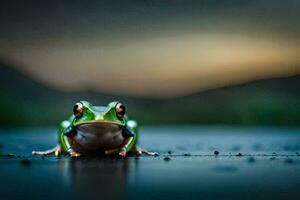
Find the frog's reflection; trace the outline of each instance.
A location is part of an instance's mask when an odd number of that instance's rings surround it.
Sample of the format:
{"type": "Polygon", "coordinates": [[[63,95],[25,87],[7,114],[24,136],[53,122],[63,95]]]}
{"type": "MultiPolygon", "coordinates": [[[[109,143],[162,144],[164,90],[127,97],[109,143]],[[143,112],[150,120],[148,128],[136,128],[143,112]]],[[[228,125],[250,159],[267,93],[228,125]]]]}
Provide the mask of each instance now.
{"type": "Polygon", "coordinates": [[[69,184],[71,188],[74,192],[73,195],[79,199],[89,199],[93,198],[97,199],[101,198],[108,199],[122,199],[126,198],[127,194],[127,179],[128,159],[120,160],[122,159],[103,159],[89,158],[71,159],[62,159],[61,161],[60,170],[63,174],[63,179],[69,184]]]}

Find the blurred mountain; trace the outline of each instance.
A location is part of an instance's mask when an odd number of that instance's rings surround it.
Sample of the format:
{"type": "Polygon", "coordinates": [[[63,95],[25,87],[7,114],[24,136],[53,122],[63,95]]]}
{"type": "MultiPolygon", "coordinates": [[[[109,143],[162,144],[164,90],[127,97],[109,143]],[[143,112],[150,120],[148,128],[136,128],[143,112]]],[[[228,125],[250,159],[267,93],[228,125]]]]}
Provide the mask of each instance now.
{"type": "Polygon", "coordinates": [[[117,100],[126,105],[130,116],[136,119],[142,124],[164,124],[168,123],[185,124],[230,124],[253,125],[300,125],[300,75],[296,76],[255,81],[235,86],[220,88],[182,97],[163,99],[140,98],[120,96],[100,93],[91,91],[71,92],[61,91],[50,88],[31,79],[21,72],[17,71],[15,67],[0,61],[0,107],[1,111],[0,120],[0,127],[33,126],[56,125],[71,114],[73,104],[80,100],[87,100],[96,105],[104,105],[111,101],[117,100]]]}

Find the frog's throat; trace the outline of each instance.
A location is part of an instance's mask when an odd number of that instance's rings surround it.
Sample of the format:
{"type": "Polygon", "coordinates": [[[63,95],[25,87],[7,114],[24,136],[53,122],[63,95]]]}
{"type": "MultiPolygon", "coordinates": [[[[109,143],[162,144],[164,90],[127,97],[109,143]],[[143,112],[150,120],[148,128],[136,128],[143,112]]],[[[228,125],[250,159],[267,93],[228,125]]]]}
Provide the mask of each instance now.
{"type": "Polygon", "coordinates": [[[101,122],[97,121],[89,121],[80,123],[74,126],[77,134],[73,137],[73,141],[71,145],[74,150],[80,152],[95,151],[103,149],[119,148],[124,141],[123,130],[123,126],[113,122],[106,122],[101,120],[101,122]]]}
{"type": "Polygon", "coordinates": [[[125,126],[123,124],[111,121],[105,120],[89,120],[91,121],[78,122],[74,123],[75,128],[77,126],[79,126],[85,124],[91,124],[89,125],[98,124],[113,124],[121,126],[125,126]]]}

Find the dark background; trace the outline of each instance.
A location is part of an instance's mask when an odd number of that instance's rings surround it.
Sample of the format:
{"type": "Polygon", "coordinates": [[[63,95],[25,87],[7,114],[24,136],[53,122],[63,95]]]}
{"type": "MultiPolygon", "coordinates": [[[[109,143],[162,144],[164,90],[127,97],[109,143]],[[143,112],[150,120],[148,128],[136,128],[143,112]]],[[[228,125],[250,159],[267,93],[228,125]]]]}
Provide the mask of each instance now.
{"type": "Polygon", "coordinates": [[[0,12],[0,127],[55,125],[70,115],[73,104],[80,100],[87,100],[96,105],[105,105],[111,101],[118,100],[127,106],[128,114],[142,125],[151,124],[222,124],[296,126],[300,126],[300,76],[299,54],[300,18],[298,1],[213,1],[42,1],[1,1],[0,12]]]}
{"type": "Polygon", "coordinates": [[[150,1],[24,1],[0,1],[0,199],[151,199],[295,199],[299,200],[300,182],[300,128],[300,1],[295,0],[279,1],[248,0],[150,1]],[[117,100],[126,105],[128,116],[139,123],[139,146],[147,150],[159,152],[159,157],[145,156],[137,157],[130,155],[124,159],[116,157],[88,157],[71,158],[67,155],[33,156],[31,150],[47,150],[57,145],[58,124],[72,113],[73,104],[81,100],[86,100],[98,106],[117,100]]]}

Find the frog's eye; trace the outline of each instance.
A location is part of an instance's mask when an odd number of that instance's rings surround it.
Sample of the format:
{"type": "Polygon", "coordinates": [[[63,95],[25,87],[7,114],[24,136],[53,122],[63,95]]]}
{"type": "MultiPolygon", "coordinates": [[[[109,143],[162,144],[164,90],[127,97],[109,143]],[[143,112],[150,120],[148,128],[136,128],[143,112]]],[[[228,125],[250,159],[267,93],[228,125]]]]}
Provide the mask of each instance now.
{"type": "Polygon", "coordinates": [[[117,103],[117,104],[115,108],[117,117],[120,119],[124,119],[123,118],[125,114],[125,110],[126,112],[125,106],[120,103],[117,103]]]}
{"type": "Polygon", "coordinates": [[[76,103],[73,108],[73,112],[76,117],[78,118],[82,116],[83,112],[83,104],[81,103],[76,103]]]}

